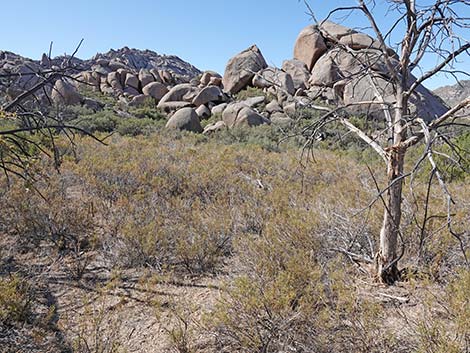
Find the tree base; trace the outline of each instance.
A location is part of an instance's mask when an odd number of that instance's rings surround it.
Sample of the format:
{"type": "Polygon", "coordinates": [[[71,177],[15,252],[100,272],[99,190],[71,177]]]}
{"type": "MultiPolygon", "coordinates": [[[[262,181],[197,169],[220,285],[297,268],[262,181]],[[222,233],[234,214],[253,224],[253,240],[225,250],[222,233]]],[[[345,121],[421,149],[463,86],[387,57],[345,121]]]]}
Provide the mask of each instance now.
{"type": "Polygon", "coordinates": [[[401,274],[396,265],[396,264],[391,265],[393,266],[379,266],[377,270],[377,277],[380,282],[390,285],[394,285],[393,284],[401,279],[401,274]]]}

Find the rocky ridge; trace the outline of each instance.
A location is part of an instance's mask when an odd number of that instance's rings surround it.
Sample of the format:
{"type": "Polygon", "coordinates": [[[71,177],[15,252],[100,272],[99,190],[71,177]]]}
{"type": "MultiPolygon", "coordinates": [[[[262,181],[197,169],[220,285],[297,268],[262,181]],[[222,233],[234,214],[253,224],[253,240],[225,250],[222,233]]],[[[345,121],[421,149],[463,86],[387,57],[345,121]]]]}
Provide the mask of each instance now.
{"type": "MultiPolygon", "coordinates": [[[[211,133],[218,130],[242,125],[251,126],[275,123],[283,124],[292,121],[299,108],[307,107],[315,101],[322,101],[327,104],[348,106],[351,113],[362,115],[382,116],[382,104],[355,105],[363,101],[394,103],[394,88],[389,79],[384,55],[377,42],[372,37],[326,20],[319,25],[308,26],[301,31],[294,45],[294,58],[283,62],[282,68],[269,67],[259,48],[255,44],[228,60],[224,75],[211,71],[201,72],[193,66],[174,56],[161,56],[154,52],[124,48],[97,55],[89,60],[74,59],[73,77],[60,79],[48,88],[53,103],[69,105],[82,104],[97,110],[101,108],[99,104],[81,96],[80,89],[85,87],[115,97],[123,104],[137,106],[153,101],[158,108],[168,114],[168,127],[201,133],[202,129],[195,117],[201,120],[218,113],[222,120],[206,126],[204,133],[211,133]],[[238,100],[236,94],[248,87],[257,87],[262,94],[242,101],[238,100]]],[[[0,52],[0,71],[21,73],[6,91],[11,98],[32,86],[38,78],[30,73],[43,68],[58,67],[71,58],[64,57],[50,60],[44,55],[39,63],[7,52],[0,52]]],[[[410,97],[411,114],[418,114],[426,120],[431,120],[447,111],[446,105],[423,86],[419,86],[414,95],[410,97]]],[[[393,64],[398,63],[397,56],[392,49],[387,49],[393,64]]]]}
{"type": "MultiPolygon", "coordinates": [[[[470,96],[470,80],[461,80],[461,81],[453,85],[444,86],[437,89],[432,92],[438,96],[448,105],[452,107],[464,100],[466,98],[470,96]]],[[[460,114],[470,114],[470,108],[465,108],[460,114]]]]}

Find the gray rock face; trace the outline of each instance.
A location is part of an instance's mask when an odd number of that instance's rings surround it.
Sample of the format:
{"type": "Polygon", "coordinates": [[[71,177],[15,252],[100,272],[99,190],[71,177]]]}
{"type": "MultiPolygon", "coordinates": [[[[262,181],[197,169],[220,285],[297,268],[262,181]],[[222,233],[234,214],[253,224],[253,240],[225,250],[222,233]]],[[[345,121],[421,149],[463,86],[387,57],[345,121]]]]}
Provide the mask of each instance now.
{"type": "Polygon", "coordinates": [[[272,87],[286,91],[288,94],[292,95],[295,93],[295,89],[293,81],[291,75],[279,69],[271,67],[265,69],[258,72],[254,77],[252,82],[253,86],[260,88],[265,88],[272,87]]]}
{"type": "Polygon", "coordinates": [[[254,45],[230,59],[226,67],[223,79],[224,90],[233,94],[237,93],[246,87],[250,84],[256,72],[266,68],[267,66],[266,62],[259,49],[256,45],[254,45]]]}
{"type": "Polygon", "coordinates": [[[211,110],[209,110],[209,108],[204,105],[200,105],[196,110],[196,112],[200,119],[206,119],[210,117],[211,115],[211,110]]]}
{"type": "MultiPolygon", "coordinates": [[[[308,82],[309,90],[306,94],[313,99],[319,98],[325,100],[331,104],[339,104],[350,105],[365,101],[379,101],[383,100],[387,103],[394,104],[395,94],[395,88],[390,82],[389,68],[386,62],[385,57],[376,40],[365,34],[357,32],[351,29],[331,22],[326,21],[319,23],[318,30],[314,27],[305,29],[298,38],[309,33],[319,33],[324,40],[328,49],[317,59],[311,70],[311,75],[308,82]]],[[[444,113],[447,108],[423,86],[420,86],[409,99],[411,114],[416,113],[426,120],[434,119],[444,113]]],[[[371,104],[357,105],[348,108],[351,113],[383,117],[383,107],[379,104],[371,104]]],[[[398,65],[395,52],[387,47],[388,58],[392,66],[398,65]]],[[[278,98],[278,102],[283,102],[285,112],[292,116],[292,112],[288,112],[290,106],[286,106],[283,99],[278,98]]],[[[311,44],[312,51],[316,45],[311,44]]],[[[414,80],[413,76],[410,76],[410,81],[414,80]]]]}
{"type": "Polygon", "coordinates": [[[150,50],[141,50],[124,47],[124,48],[116,50],[110,50],[108,53],[98,54],[93,58],[85,62],[86,64],[100,60],[109,62],[109,67],[114,71],[120,68],[125,68],[131,71],[137,72],[141,69],[152,70],[158,70],[167,71],[175,76],[179,82],[187,82],[192,78],[202,73],[195,67],[176,56],[170,55],[162,55],[150,50]]]}
{"type": "Polygon", "coordinates": [[[224,94],[220,88],[216,86],[208,86],[201,90],[193,100],[192,103],[193,105],[198,106],[211,102],[221,102],[225,100],[225,98],[224,94]]]}
{"type": "Polygon", "coordinates": [[[304,28],[300,33],[295,43],[294,50],[294,58],[299,60],[305,63],[309,71],[312,69],[319,57],[325,53],[327,49],[325,42],[321,34],[315,26],[310,25],[304,28]]]}
{"type": "Polygon", "coordinates": [[[148,99],[152,97],[143,94],[139,94],[141,95],[134,96],[131,101],[130,100],[129,106],[134,106],[138,107],[144,105],[148,99]]]}
{"type": "Polygon", "coordinates": [[[310,76],[310,72],[304,62],[297,59],[293,59],[291,60],[287,60],[283,62],[282,69],[292,77],[293,82],[295,90],[308,88],[308,83],[310,76]]]}
{"type": "Polygon", "coordinates": [[[139,87],[139,80],[137,76],[133,74],[129,73],[126,76],[125,83],[125,87],[129,87],[133,88],[138,91],[139,87]]]}
{"type": "Polygon", "coordinates": [[[251,97],[239,102],[247,106],[252,108],[257,106],[265,102],[266,101],[266,97],[264,96],[258,96],[254,97],[251,97]]]}
{"type": "Polygon", "coordinates": [[[152,82],[143,87],[143,92],[144,94],[152,97],[157,100],[161,100],[169,91],[167,87],[161,83],[157,82],[152,82]]]}
{"type": "Polygon", "coordinates": [[[199,93],[200,89],[190,84],[179,84],[170,89],[170,91],[162,97],[159,103],[159,108],[163,104],[168,102],[177,101],[182,101],[191,102],[196,96],[199,93]]]}
{"type": "Polygon", "coordinates": [[[168,121],[165,128],[183,130],[199,133],[204,132],[201,125],[197,114],[194,109],[190,108],[182,108],[175,113],[168,121]]]}
{"type": "Polygon", "coordinates": [[[223,103],[218,105],[217,105],[212,108],[211,111],[212,115],[218,114],[222,114],[225,109],[226,108],[228,104],[227,103],[223,103]]]}
{"type": "MultiPolygon", "coordinates": [[[[452,107],[459,103],[468,97],[470,97],[470,80],[462,80],[454,85],[441,87],[435,90],[433,93],[440,97],[448,106],[452,107]]],[[[470,107],[463,110],[462,114],[470,114],[470,107]]]]}
{"type": "Polygon", "coordinates": [[[200,80],[200,84],[201,84],[204,86],[206,86],[210,84],[212,78],[220,78],[221,80],[222,76],[221,75],[214,71],[212,71],[208,70],[210,71],[205,71],[202,75],[200,80]]]}
{"type": "Polygon", "coordinates": [[[64,79],[60,79],[55,82],[51,95],[51,99],[55,104],[62,105],[77,105],[81,103],[81,96],[77,91],[74,85],[64,79]]]}
{"type": "Polygon", "coordinates": [[[333,41],[339,41],[341,38],[350,34],[357,33],[357,32],[352,29],[330,21],[323,21],[319,24],[318,28],[321,33],[323,37],[329,39],[333,41]]]}
{"type": "Polygon", "coordinates": [[[309,85],[322,86],[326,86],[330,87],[341,78],[339,70],[335,59],[338,54],[336,50],[332,50],[322,56],[316,63],[312,70],[312,74],[309,80],[309,85]]]}
{"type": "Polygon", "coordinates": [[[148,69],[142,69],[139,71],[138,78],[139,80],[142,88],[151,83],[155,81],[155,79],[148,69]]]}
{"type": "Polygon", "coordinates": [[[120,74],[117,72],[116,71],[109,73],[107,76],[107,81],[110,86],[114,89],[120,91],[122,91],[123,87],[121,83],[121,81],[120,74]]]}
{"type": "Polygon", "coordinates": [[[365,49],[370,48],[376,49],[380,49],[380,45],[379,42],[375,40],[371,37],[365,34],[361,33],[352,33],[341,37],[338,42],[341,44],[347,46],[355,50],[365,49]]]}
{"type": "Polygon", "coordinates": [[[186,107],[190,107],[192,104],[188,102],[184,101],[170,101],[172,102],[169,102],[159,103],[157,107],[167,113],[171,113],[186,107]]]}
{"type": "Polygon", "coordinates": [[[226,126],[230,128],[241,126],[256,126],[264,124],[270,124],[269,120],[264,117],[258,113],[248,106],[242,103],[230,103],[227,107],[222,114],[223,120],[226,126]]]}
{"type": "Polygon", "coordinates": [[[227,127],[224,121],[219,121],[212,124],[210,124],[206,126],[203,132],[204,135],[209,135],[217,131],[220,131],[226,129],[227,127]]]}

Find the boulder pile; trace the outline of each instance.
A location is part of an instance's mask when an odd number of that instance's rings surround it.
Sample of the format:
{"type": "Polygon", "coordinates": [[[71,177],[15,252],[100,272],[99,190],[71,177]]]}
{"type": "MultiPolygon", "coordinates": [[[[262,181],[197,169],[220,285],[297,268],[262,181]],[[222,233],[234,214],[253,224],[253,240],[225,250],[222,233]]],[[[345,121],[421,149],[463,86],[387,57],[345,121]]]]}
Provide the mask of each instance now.
{"type": "MultiPolygon", "coordinates": [[[[126,48],[98,55],[87,61],[75,60],[76,71],[72,79],[59,79],[50,89],[52,101],[56,104],[85,104],[99,108],[95,103],[81,97],[78,91],[84,87],[112,96],[128,106],[137,106],[151,102],[168,115],[167,127],[198,132],[203,132],[200,121],[216,114],[220,121],[205,127],[204,133],[240,126],[255,126],[263,124],[285,124],[291,122],[299,109],[320,100],[328,104],[346,106],[354,114],[381,115],[383,110],[379,102],[394,103],[394,88],[388,76],[388,67],[379,43],[368,35],[329,21],[325,21],[317,25],[310,25],[301,31],[295,43],[292,59],[284,61],[281,68],[269,67],[259,48],[255,44],[229,59],[223,76],[213,71],[201,72],[193,66],[174,56],[162,56],[148,50],[144,51],[126,48]],[[259,94],[242,100],[240,92],[250,87],[259,94]],[[379,103],[357,104],[364,101],[379,103]]],[[[33,71],[59,64],[68,58],[49,59],[45,54],[41,60],[36,62],[5,52],[0,52],[0,71],[25,73],[19,76],[8,92],[12,97],[33,86],[38,81],[33,71]]],[[[423,86],[419,86],[416,93],[410,97],[411,109],[410,114],[418,111],[422,118],[430,120],[444,113],[448,108],[423,86]]],[[[391,65],[398,65],[398,56],[391,48],[386,48],[391,65]]]]}

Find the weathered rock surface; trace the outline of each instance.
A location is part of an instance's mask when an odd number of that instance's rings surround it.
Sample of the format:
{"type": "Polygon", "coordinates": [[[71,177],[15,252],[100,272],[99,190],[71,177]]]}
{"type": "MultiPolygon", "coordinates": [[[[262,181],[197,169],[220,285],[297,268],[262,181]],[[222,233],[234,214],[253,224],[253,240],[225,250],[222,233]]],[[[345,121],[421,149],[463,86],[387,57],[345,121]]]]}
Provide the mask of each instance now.
{"type": "Polygon", "coordinates": [[[341,38],[354,33],[358,33],[352,29],[336,23],[329,21],[321,21],[319,24],[318,29],[321,33],[324,38],[334,41],[339,41],[341,38]]]}
{"type": "MultiPolygon", "coordinates": [[[[456,105],[462,101],[470,96],[470,80],[461,80],[460,82],[453,85],[441,87],[435,90],[433,93],[439,96],[448,106],[452,107],[456,105]]],[[[470,114],[470,107],[468,107],[462,111],[460,115],[466,114],[470,114]]]]}
{"type": "Polygon", "coordinates": [[[218,114],[222,114],[223,110],[224,111],[228,104],[227,103],[223,103],[218,105],[217,105],[212,108],[211,111],[212,115],[218,114]]]}
{"type": "Polygon", "coordinates": [[[291,75],[279,69],[271,67],[269,67],[260,71],[255,75],[252,81],[253,86],[264,89],[265,88],[273,87],[276,89],[285,90],[288,94],[292,95],[295,93],[295,89],[293,81],[291,75]]]}
{"type": "Polygon", "coordinates": [[[212,79],[218,78],[221,79],[222,77],[221,75],[214,71],[212,71],[208,70],[203,73],[200,80],[200,84],[201,84],[204,86],[206,86],[210,84],[212,79]]]}
{"type": "Polygon", "coordinates": [[[170,89],[168,93],[163,96],[160,101],[158,106],[161,107],[161,105],[168,102],[177,101],[182,101],[191,102],[196,96],[199,93],[200,89],[190,84],[179,84],[170,89]]]}
{"type": "MultiPolygon", "coordinates": [[[[395,99],[394,94],[395,88],[390,82],[389,68],[384,55],[376,40],[367,35],[329,21],[319,23],[318,27],[308,27],[302,31],[298,38],[320,34],[328,48],[319,56],[311,69],[311,75],[308,82],[309,90],[306,95],[313,99],[321,99],[333,104],[355,105],[348,108],[351,113],[377,116],[383,114],[383,107],[379,104],[356,104],[365,101],[384,101],[388,104],[393,104],[395,99]]],[[[411,113],[416,113],[426,120],[434,119],[444,113],[447,109],[438,98],[434,96],[423,86],[419,86],[415,93],[409,98],[411,113]]],[[[399,64],[392,49],[386,48],[390,63],[393,67],[399,64]]],[[[284,105],[284,111],[293,117],[290,106],[284,105]]],[[[316,49],[316,44],[310,44],[310,50],[316,49]]],[[[278,97],[278,101],[284,103],[284,97],[278,97]]],[[[410,84],[415,79],[410,76],[410,84]]]]}
{"type": "Polygon", "coordinates": [[[190,108],[182,108],[175,113],[168,121],[166,125],[166,128],[172,129],[185,130],[193,132],[199,133],[203,132],[203,130],[198,116],[194,109],[190,108]]]}
{"type": "Polygon", "coordinates": [[[269,120],[264,117],[248,106],[242,103],[232,103],[227,106],[222,115],[223,120],[227,127],[230,128],[242,126],[256,126],[264,124],[270,123],[269,120]]]}
{"type": "Polygon", "coordinates": [[[211,102],[222,102],[226,100],[226,98],[224,94],[221,89],[217,86],[209,86],[204,88],[194,97],[194,98],[192,102],[193,105],[198,106],[211,102]]]}
{"type": "Polygon", "coordinates": [[[296,59],[288,60],[283,62],[282,69],[291,76],[294,86],[295,90],[301,89],[305,89],[308,87],[308,83],[310,76],[310,72],[307,67],[307,66],[303,61],[296,59]]]}
{"type": "Polygon", "coordinates": [[[318,59],[327,51],[327,47],[323,38],[319,30],[315,26],[311,25],[304,28],[300,33],[295,43],[294,50],[294,58],[299,60],[305,63],[308,69],[311,70],[315,64],[318,59]]]}
{"type": "Polygon", "coordinates": [[[309,85],[322,86],[326,86],[330,87],[341,78],[337,63],[335,61],[336,56],[338,55],[338,51],[334,50],[331,50],[319,59],[314,66],[312,70],[312,74],[309,80],[309,85]]]}
{"type": "Polygon", "coordinates": [[[257,46],[254,45],[230,59],[226,67],[223,79],[224,91],[234,94],[239,92],[250,84],[255,74],[259,71],[266,68],[267,66],[266,62],[261,52],[257,46]]]}
{"type": "Polygon", "coordinates": [[[65,79],[61,79],[56,81],[52,90],[51,97],[52,101],[56,104],[71,105],[77,105],[81,103],[81,96],[77,91],[74,85],[69,82],[65,79]]]}
{"type": "Polygon", "coordinates": [[[157,82],[152,82],[143,87],[143,94],[150,96],[157,100],[161,100],[169,91],[167,87],[161,83],[157,82]]]}
{"type": "Polygon", "coordinates": [[[217,121],[216,123],[210,124],[206,126],[202,134],[209,135],[217,131],[220,131],[226,129],[227,127],[224,121],[217,121]]]}
{"type": "Polygon", "coordinates": [[[200,105],[196,110],[196,112],[199,118],[202,119],[206,119],[210,117],[211,115],[211,110],[209,110],[209,108],[204,105],[200,105]]]}

